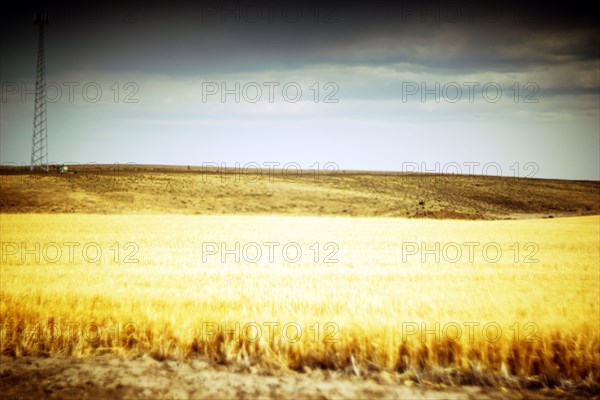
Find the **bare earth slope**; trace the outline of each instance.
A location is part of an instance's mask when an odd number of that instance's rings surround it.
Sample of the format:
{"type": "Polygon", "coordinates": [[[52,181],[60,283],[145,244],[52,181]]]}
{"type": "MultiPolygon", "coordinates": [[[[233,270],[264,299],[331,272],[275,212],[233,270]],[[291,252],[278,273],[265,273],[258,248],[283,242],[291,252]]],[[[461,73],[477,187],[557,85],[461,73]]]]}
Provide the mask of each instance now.
{"type": "Polygon", "coordinates": [[[242,174],[230,169],[218,174],[197,168],[145,166],[119,167],[109,166],[72,168],[73,174],[60,174],[56,172],[32,174],[22,171],[0,170],[0,213],[71,213],[132,214],[145,213],[212,214],[266,214],[372,216],[448,219],[497,219],[540,218],[583,215],[596,215],[600,213],[600,182],[552,180],[466,175],[446,175],[352,172],[321,173],[317,176],[314,171],[252,171],[242,174]]]}
{"type": "Polygon", "coordinates": [[[291,398],[312,399],[368,399],[479,399],[483,400],[500,399],[535,399],[588,398],[589,393],[567,393],[553,389],[536,391],[470,386],[454,387],[426,384],[415,386],[413,381],[403,382],[400,377],[384,373],[377,373],[367,377],[344,376],[336,372],[317,370],[302,374],[296,373],[265,374],[258,371],[234,372],[223,366],[214,366],[202,361],[195,361],[182,363],[174,361],[158,361],[148,356],[125,358],[102,356],[89,359],[45,358],[0,358],[0,390],[6,398],[33,399],[79,399],[83,398],[108,399],[125,398],[148,399],[253,399],[260,398],[287,399],[291,398]]]}

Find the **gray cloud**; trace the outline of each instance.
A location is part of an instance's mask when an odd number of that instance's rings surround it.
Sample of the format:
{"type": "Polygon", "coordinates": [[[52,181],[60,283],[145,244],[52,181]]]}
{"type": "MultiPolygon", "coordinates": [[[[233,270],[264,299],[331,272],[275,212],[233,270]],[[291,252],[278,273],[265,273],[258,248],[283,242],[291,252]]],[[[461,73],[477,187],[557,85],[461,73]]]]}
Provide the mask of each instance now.
{"type": "MultiPolygon", "coordinates": [[[[45,5],[50,15],[47,40],[48,82],[99,82],[105,95],[98,103],[83,102],[80,94],[74,103],[62,101],[48,105],[52,160],[125,161],[190,164],[208,160],[244,158],[249,151],[256,160],[275,156],[310,166],[314,160],[335,161],[346,168],[397,169],[402,161],[468,159],[475,156],[484,161],[503,161],[506,167],[519,160],[540,162],[543,177],[599,178],[598,89],[599,32],[592,7],[573,3],[558,4],[505,2],[495,7],[469,2],[342,2],[296,3],[303,16],[293,23],[295,7],[271,0],[257,2],[263,16],[258,22],[245,21],[253,10],[238,2],[197,1],[113,3],[45,5]],[[295,104],[283,102],[236,103],[202,102],[202,81],[229,82],[298,81],[306,91],[303,100],[295,104]],[[451,103],[412,99],[402,102],[403,83],[446,84],[470,82],[496,82],[504,88],[503,100],[495,104],[484,101],[451,103]],[[340,104],[313,103],[309,86],[314,82],[337,82],[340,104]],[[139,85],[139,104],[114,103],[110,86],[117,81],[122,91],[126,81],[139,85]],[[529,81],[538,84],[537,103],[514,102],[509,87],[517,82],[521,91],[529,81]],[[568,164],[555,164],[557,152],[568,164]],[[272,22],[267,15],[274,3],[272,22]]],[[[37,39],[31,15],[40,9],[38,4],[13,2],[4,8],[0,28],[0,71],[2,82],[25,82],[33,88],[37,39]]],[[[32,98],[20,103],[17,96],[2,104],[0,157],[4,161],[27,160],[31,136],[32,98]]]]}
{"type": "MultiPolygon", "coordinates": [[[[534,3],[506,3],[498,7],[467,2],[441,3],[408,2],[386,3],[324,3],[316,8],[313,2],[297,3],[293,6],[283,2],[258,1],[253,9],[244,2],[201,1],[165,3],[98,4],[89,8],[74,4],[51,9],[48,45],[52,51],[55,68],[129,70],[185,75],[219,71],[250,71],[271,68],[297,67],[319,63],[362,65],[383,65],[401,62],[454,71],[476,71],[480,70],[515,71],[540,65],[597,59],[600,45],[598,32],[590,7],[573,5],[556,8],[534,3]],[[249,16],[255,16],[258,9],[262,16],[257,22],[249,22],[249,16]],[[296,18],[296,9],[302,10],[297,22],[288,22],[296,18]]],[[[8,65],[7,73],[16,72],[23,58],[35,48],[35,37],[31,17],[34,5],[8,7],[2,27],[2,38],[15,38],[3,43],[3,55],[18,55],[8,65]]]]}

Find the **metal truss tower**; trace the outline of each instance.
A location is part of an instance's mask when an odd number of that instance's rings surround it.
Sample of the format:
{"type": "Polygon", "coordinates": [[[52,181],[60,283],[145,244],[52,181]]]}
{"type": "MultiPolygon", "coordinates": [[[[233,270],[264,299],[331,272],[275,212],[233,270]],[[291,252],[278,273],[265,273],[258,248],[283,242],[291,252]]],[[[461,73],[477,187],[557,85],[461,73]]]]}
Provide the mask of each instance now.
{"type": "Polygon", "coordinates": [[[31,170],[37,169],[41,169],[48,172],[48,154],[47,131],[46,98],[47,93],[45,71],[45,27],[48,23],[48,18],[47,14],[34,14],[34,21],[39,27],[39,32],[35,94],[35,105],[33,127],[32,152],[31,155],[31,170]]]}

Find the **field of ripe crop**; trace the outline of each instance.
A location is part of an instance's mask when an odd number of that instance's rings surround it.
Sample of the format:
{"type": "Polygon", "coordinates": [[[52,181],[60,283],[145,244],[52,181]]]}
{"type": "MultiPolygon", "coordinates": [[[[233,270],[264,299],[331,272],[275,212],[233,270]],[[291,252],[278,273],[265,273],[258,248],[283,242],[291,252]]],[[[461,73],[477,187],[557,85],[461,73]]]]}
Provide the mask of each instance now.
{"type": "Polygon", "coordinates": [[[378,218],[211,215],[0,214],[1,253],[0,352],[5,355],[85,356],[103,354],[150,354],[157,359],[191,359],[200,355],[218,363],[247,369],[304,371],[319,368],[361,375],[380,370],[401,372],[408,380],[444,382],[450,384],[501,384],[531,387],[556,385],[598,387],[600,372],[600,253],[598,216],[502,221],[419,220],[378,218]]]}

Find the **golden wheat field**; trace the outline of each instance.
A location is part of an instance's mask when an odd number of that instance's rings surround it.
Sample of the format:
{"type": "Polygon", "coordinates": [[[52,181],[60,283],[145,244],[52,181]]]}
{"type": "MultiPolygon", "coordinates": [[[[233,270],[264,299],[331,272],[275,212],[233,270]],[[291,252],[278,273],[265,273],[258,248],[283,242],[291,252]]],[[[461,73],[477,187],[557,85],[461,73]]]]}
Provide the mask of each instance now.
{"type": "Polygon", "coordinates": [[[338,370],[361,376],[372,371],[397,371],[416,381],[426,380],[460,384],[547,386],[597,386],[600,373],[599,216],[505,221],[416,220],[383,218],[255,216],[1,214],[2,246],[0,324],[0,350],[3,355],[86,356],[109,353],[118,355],[149,354],[158,359],[191,359],[199,355],[218,363],[267,370],[338,370]]]}

